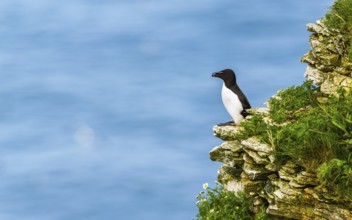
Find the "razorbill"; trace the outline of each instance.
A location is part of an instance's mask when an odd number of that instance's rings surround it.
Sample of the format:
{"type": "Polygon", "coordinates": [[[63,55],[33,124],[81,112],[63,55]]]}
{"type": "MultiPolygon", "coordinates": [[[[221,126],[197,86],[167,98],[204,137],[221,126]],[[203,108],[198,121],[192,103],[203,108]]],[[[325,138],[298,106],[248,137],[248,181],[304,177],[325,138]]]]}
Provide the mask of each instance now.
{"type": "MultiPolygon", "coordinates": [[[[235,124],[238,124],[242,119],[249,114],[245,110],[251,108],[250,104],[245,96],[239,87],[236,82],[236,76],[233,70],[229,69],[225,69],[218,72],[214,72],[211,77],[217,77],[223,79],[223,84],[221,94],[223,103],[226,109],[232,118],[235,124]]],[[[226,125],[232,123],[230,122],[219,124],[220,125],[226,125]]]]}

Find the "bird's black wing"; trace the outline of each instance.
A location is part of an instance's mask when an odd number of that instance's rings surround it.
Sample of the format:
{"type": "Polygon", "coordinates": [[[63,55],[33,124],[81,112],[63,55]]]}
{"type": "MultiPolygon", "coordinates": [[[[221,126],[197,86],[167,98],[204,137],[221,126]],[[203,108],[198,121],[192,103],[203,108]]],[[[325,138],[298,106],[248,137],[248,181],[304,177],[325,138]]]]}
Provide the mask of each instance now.
{"type": "Polygon", "coordinates": [[[246,109],[250,109],[251,107],[251,106],[247,98],[243,93],[240,88],[236,85],[230,88],[236,95],[237,95],[239,99],[242,104],[242,106],[244,110],[246,109]]]}

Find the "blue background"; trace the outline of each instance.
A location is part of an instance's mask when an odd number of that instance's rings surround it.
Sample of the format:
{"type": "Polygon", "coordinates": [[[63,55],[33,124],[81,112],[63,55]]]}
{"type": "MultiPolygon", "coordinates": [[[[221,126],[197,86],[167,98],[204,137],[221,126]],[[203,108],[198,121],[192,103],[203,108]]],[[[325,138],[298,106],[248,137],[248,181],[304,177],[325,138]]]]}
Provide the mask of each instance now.
{"type": "Polygon", "coordinates": [[[233,68],[237,72],[238,83],[254,107],[262,107],[264,102],[280,89],[303,82],[306,65],[299,62],[299,58],[309,50],[308,35],[305,25],[323,17],[333,0],[292,1],[234,0],[68,0],[55,1],[34,0],[1,0],[0,6],[0,220],[69,220],[162,219],[175,220],[192,219],[197,213],[195,196],[202,190],[202,184],[207,181],[213,187],[220,164],[210,161],[208,152],[222,141],[213,137],[212,125],[230,120],[222,104],[220,98],[221,80],[211,78],[211,73],[226,68],[233,68]]]}

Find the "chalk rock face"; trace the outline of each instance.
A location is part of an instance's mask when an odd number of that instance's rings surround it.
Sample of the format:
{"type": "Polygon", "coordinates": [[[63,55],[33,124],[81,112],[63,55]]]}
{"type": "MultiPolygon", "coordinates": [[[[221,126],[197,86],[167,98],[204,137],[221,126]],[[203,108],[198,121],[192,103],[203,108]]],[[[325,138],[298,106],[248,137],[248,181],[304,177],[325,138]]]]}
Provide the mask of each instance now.
{"type": "MultiPolygon", "coordinates": [[[[266,211],[270,216],[282,219],[352,219],[352,204],[344,202],[337,203],[336,198],[321,185],[315,172],[305,170],[303,167],[289,160],[280,166],[275,164],[275,152],[272,146],[266,143],[262,143],[258,137],[253,137],[243,140],[236,140],[236,134],[243,128],[239,125],[235,126],[213,126],[214,135],[225,141],[221,145],[216,147],[210,151],[210,156],[211,160],[223,163],[218,172],[218,181],[228,190],[236,192],[242,190],[254,198],[253,211],[258,210],[263,205],[267,208],[266,211]]],[[[267,108],[251,109],[251,114],[267,114],[267,108]]]]}
{"type": "Polygon", "coordinates": [[[305,76],[316,83],[321,85],[321,91],[328,94],[334,94],[339,87],[350,88],[352,87],[352,63],[348,56],[347,47],[347,41],[339,30],[330,31],[319,19],[316,24],[311,23],[307,25],[308,31],[312,32],[310,39],[311,50],[302,57],[300,60],[308,64],[305,76]]]}

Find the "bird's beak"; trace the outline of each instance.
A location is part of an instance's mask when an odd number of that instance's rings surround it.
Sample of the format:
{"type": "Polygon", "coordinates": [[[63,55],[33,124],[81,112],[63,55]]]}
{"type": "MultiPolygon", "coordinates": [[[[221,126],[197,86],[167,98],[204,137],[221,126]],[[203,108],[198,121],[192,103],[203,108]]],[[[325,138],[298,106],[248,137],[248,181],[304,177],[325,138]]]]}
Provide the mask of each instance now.
{"type": "Polygon", "coordinates": [[[212,75],[212,77],[218,77],[218,73],[219,74],[223,72],[214,72],[212,75]]]}

